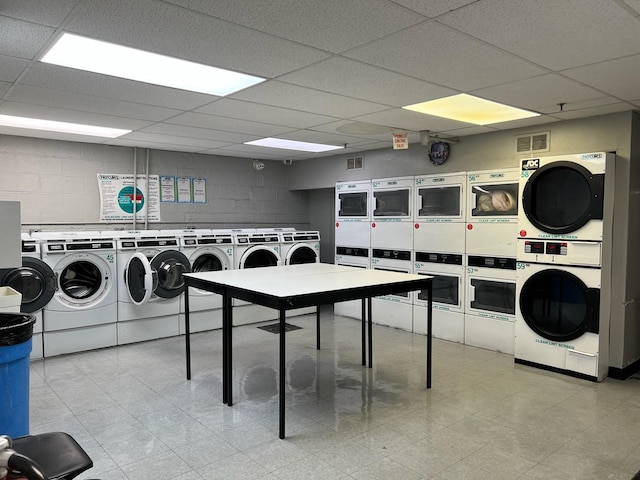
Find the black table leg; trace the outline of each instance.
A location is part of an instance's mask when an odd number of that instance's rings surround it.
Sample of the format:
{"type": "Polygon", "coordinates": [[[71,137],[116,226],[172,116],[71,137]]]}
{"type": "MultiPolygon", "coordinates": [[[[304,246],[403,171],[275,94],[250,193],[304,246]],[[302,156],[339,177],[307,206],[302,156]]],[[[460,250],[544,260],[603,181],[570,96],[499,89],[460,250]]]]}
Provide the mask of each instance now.
{"type": "Polygon", "coordinates": [[[281,309],[279,313],[280,327],[280,347],[279,370],[279,439],[285,439],[285,387],[286,381],[285,360],[286,355],[285,348],[286,343],[285,340],[285,310],[281,309]]]}
{"type": "Polygon", "coordinates": [[[227,385],[228,379],[227,347],[228,349],[227,341],[228,319],[228,294],[225,288],[223,292],[222,315],[222,348],[223,352],[222,357],[222,376],[223,398],[223,403],[227,405],[228,399],[228,394],[227,385]]]}
{"type": "Polygon", "coordinates": [[[230,296],[227,300],[227,307],[228,311],[227,318],[227,384],[228,398],[227,405],[232,407],[233,403],[233,345],[232,341],[233,325],[233,316],[232,299],[230,296]]]}
{"type": "Polygon", "coordinates": [[[187,380],[191,380],[191,367],[190,334],[190,324],[189,301],[189,288],[185,287],[184,299],[185,305],[185,343],[186,365],[186,376],[187,380]]]}
{"type": "Polygon", "coordinates": [[[427,288],[428,294],[428,302],[427,325],[427,371],[426,388],[429,389],[431,388],[432,380],[432,324],[433,320],[432,315],[432,306],[433,294],[432,281],[430,281],[427,288]]]}
{"type": "Polygon", "coordinates": [[[366,313],[366,299],[362,297],[361,318],[361,327],[362,357],[362,365],[365,366],[366,364],[366,322],[367,318],[366,313]]]}
{"type": "Polygon", "coordinates": [[[316,307],[316,333],[317,339],[316,337],[317,343],[317,348],[319,351],[321,347],[321,343],[320,322],[320,307],[318,304],[316,307]]]}
{"type": "Polygon", "coordinates": [[[372,327],[372,298],[368,296],[367,300],[368,314],[368,342],[369,368],[372,368],[373,362],[372,358],[373,356],[372,327]]]}

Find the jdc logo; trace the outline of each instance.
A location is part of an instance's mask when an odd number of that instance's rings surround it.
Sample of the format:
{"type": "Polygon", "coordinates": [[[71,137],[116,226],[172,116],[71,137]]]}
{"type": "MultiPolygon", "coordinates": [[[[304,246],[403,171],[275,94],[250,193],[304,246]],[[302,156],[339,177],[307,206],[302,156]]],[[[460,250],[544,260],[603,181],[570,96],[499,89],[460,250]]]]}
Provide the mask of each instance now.
{"type": "Polygon", "coordinates": [[[530,159],[526,160],[522,160],[522,170],[534,170],[539,168],[539,165],[540,159],[530,159]]]}

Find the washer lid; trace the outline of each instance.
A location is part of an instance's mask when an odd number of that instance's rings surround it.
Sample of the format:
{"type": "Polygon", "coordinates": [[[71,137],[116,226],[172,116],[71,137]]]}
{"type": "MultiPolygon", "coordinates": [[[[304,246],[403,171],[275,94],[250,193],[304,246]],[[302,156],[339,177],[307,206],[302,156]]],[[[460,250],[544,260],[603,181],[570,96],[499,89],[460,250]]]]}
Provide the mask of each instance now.
{"type": "Polygon", "coordinates": [[[190,263],[187,257],[182,253],[176,250],[167,250],[161,252],[154,256],[150,263],[152,270],[157,271],[157,286],[154,293],[163,298],[174,298],[184,292],[185,286],[183,275],[185,273],[190,273],[190,263]]]}
{"type": "Polygon", "coordinates": [[[125,283],[127,288],[127,292],[131,300],[134,304],[139,305],[146,303],[150,298],[156,287],[157,283],[157,273],[153,270],[147,257],[142,252],[136,252],[129,260],[125,269],[125,283]]]}
{"type": "Polygon", "coordinates": [[[43,261],[34,257],[22,257],[22,267],[9,270],[0,282],[1,286],[10,286],[22,294],[22,301],[20,311],[26,313],[32,313],[38,311],[48,304],[54,295],[56,287],[56,279],[53,270],[43,261]]]}

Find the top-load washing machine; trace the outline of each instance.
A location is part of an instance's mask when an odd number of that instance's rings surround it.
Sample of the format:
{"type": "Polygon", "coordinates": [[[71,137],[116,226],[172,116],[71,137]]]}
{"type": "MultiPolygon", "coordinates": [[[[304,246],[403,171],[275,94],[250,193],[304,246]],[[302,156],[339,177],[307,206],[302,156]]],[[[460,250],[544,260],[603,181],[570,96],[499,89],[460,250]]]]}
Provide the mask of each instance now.
{"type": "Polygon", "coordinates": [[[413,201],[414,177],[400,177],[393,178],[372,180],[372,210],[371,233],[371,247],[383,249],[413,250],[413,201]]]}
{"type": "Polygon", "coordinates": [[[116,321],[117,315],[116,253],[114,240],[102,237],[99,232],[78,232],[34,232],[31,237],[40,240],[42,260],[53,270],[55,281],[55,293],[43,310],[43,348],[45,357],[117,345],[116,321]]]}
{"type": "Polygon", "coordinates": [[[43,342],[42,338],[43,324],[43,309],[49,302],[55,293],[56,285],[56,279],[53,271],[49,265],[41,260],[40,243],[28,234],[23,232],[21,236],[22,252],[22,266],[14,269],[8,269],[0,279],[0,286],[8,286],[21,293],[21,304],[20,311],[34,316],[35,322],[33,329],[31,359],[43,358],[43,342]]]}
{"type": "Polygon", "coordinates": [[[117,272],[118,282],[117,322],[118,344],[124,344],[177,335],[179,331],[180,296],[185,290],[183,274],[191,272],[189,259],[180,251],[180,240],[178,236],[172,235],[163,236],[160,232],[117,232],[117,244],[118,266],[117,272]]]}

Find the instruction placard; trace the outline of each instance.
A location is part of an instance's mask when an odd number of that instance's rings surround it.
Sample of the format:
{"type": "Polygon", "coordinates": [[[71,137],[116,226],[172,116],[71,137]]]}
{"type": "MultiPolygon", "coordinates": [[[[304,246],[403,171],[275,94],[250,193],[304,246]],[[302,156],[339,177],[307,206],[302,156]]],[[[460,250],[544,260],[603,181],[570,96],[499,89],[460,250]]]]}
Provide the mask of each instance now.
{"type": "Polygon", "coordinates": [[[132,220],[135,214],[136,221],[160,222],[160,183],[158,175],[137,175],[137,177],[132,174],[97,174],[100,197],[100,222],[126,222],[132,220]]]}

